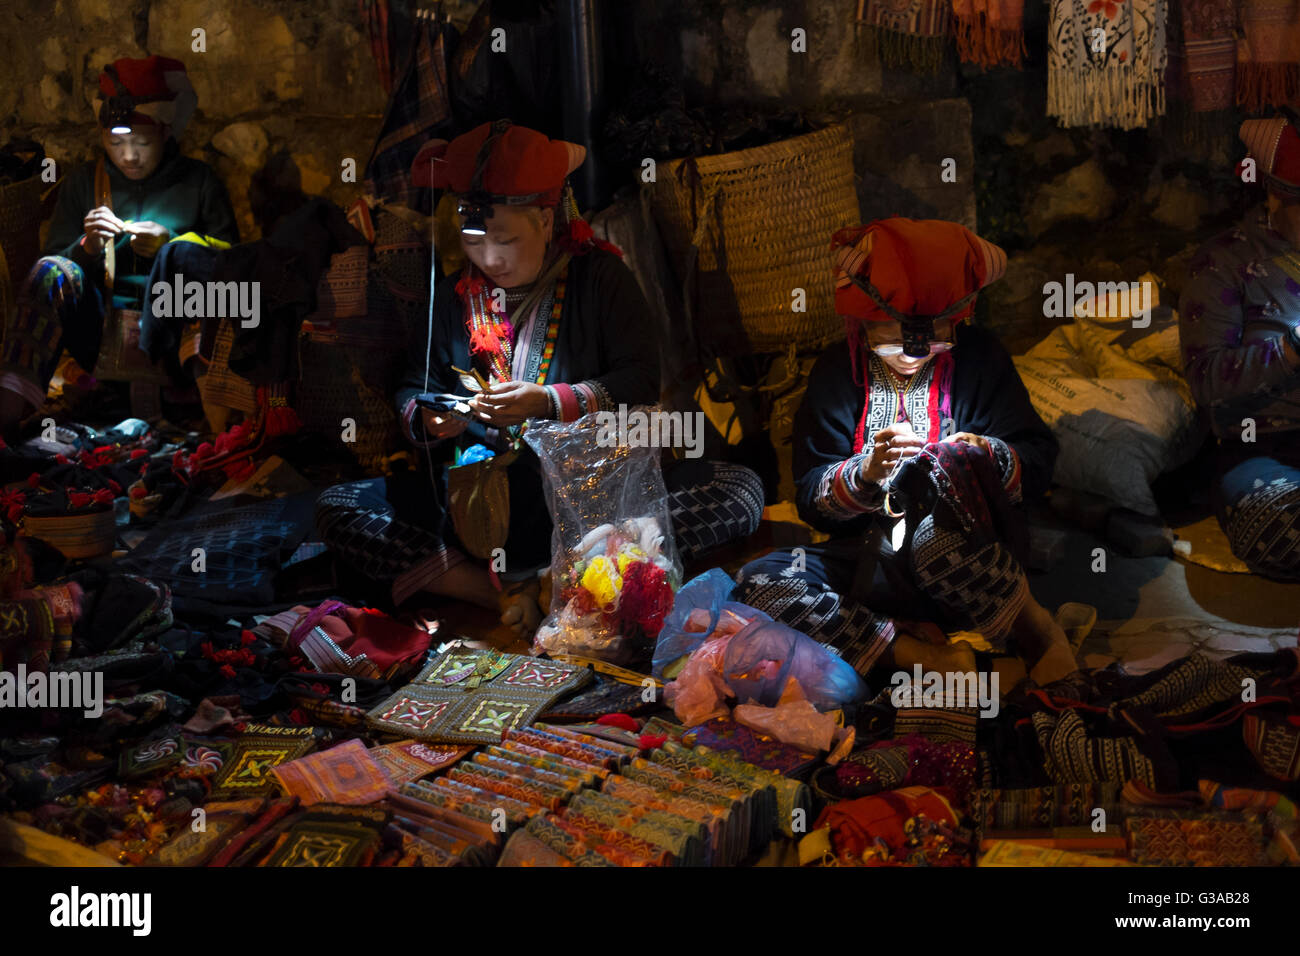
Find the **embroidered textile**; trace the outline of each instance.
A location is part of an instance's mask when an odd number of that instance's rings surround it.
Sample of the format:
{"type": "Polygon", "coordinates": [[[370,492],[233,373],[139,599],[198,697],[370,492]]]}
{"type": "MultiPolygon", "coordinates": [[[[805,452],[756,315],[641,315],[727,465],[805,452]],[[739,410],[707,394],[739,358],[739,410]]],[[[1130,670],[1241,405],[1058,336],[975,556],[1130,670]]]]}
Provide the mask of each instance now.
{"type": "Polygon", "coordinates": [[[1127,817],[1124,822],[1130,843],[1130,858],[1134,864],[1152,866],[1257,866],[1267,863],[1265,838],[1261,821],[1252,810],[1237,814],[1216,812],[1144,809],[1127,817]]]}
{"type": "Polygon", "coordinates": [[[454,648],[436,657],[416,678],[369,713],[370,726],[430,741],[461,743],[498,743],[505,732],[527,726],[541,711],[562,694],[589,683],[592,674],[584,668],[518,655],[454,648]]]}
{"type": "Polygon", "coordinates": [[[214,781],[213,798],[218,799],[231,799],[254,796],[266,796],[276,792],[276,779],[272,772],[273,768],[305,755],[315,748],[316,740],[312,728],[282,727],[248,724],[245,732],[236,742],[234,752],[214,781]]]}
{"type": "Polygon", "coordinates": [[[282,842],[263,865],[271,867],[338,867],[364,865],[378,848],[382,833],[391,816],[388,811],[370,807],[354,807],[319,804],[295,822],[282,842]]]}
{"type": "Polygon", "coordinates": [[[399,787],[403,784],[417,780],[458,761],[474,749],[467,746],[444,746],[432,745],[413,740],[407,740],[370,749],[370,755],[379,765],[394,785],[399,787]]]}
{"type": "Polygon", "coordinates": [[[321,803],[354,804],[368,804],[381,799],[391,786],[391,782],[360,740],[354,739],[327,750],[274,766],[271,771],[285,792],[298,797],[305,806],[321,803]]]}
{"type": "Polygon", "coordinates": [[[1166,23],[1168,0],[1112,0],[1085,4],[1077,0],[1050,0],[1047,112],[1063,126],[1106,126],[1127,130],[1146,127],[1152,119],[1165,113],[1166,23]]]}
{"type": "Polygon", "coordinates": [[[818,757],[739,724],[729,717],[718,717],[691,729],[683,736],[683,743],[690,747],[700,746],[709,750],[732,752],[750,764],[788,776],[797,775],[817,761],[818,757]]]}
{"type": "Polygon", "coordinates": [[[1240,0],[1240,19],[1243,38],[1237,45],[1238,65],[1236,104],[1247,112],[1262,112],[1272,107],[1293,105],[1300,96],[1300,23],[1300,11],[1295,0],[1240,0]]]}

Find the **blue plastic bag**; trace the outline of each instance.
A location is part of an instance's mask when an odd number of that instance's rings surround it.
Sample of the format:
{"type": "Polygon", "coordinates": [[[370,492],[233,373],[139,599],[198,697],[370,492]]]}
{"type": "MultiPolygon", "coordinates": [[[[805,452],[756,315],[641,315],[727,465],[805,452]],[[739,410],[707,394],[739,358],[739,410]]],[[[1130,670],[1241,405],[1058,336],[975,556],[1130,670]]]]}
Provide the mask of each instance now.
{"type": "MultiPolygon", "coordinates": [[[[665,667],[692,652],[711,636],[718,623],[720,615],[725,606],[732,603],[729,598],[735,586],[734,580],[721,568],[714,568],[690,580],[677,592],[672,610],[667,617],[658,638],[653,656],[652,673],[657,677],[662,676],[665,667]],[[709,610],[709,620],[705,631],[686,631],[685,626],[692,612],[698,609],[709,610]]],[[[735,607],[747,618],[757,616],[765,620],[771,620],[766,614],[738,603],[735,607]]]]}
{"type": "Polygon", "coordinates": [[[806,698],[822,712],[852,705],[866,698],[867,686],[851,665],[811,638],[771,618],[752,622],[732,637],[724,653],[723,681],[734,691],[739,702],[745,703],[751,700],[765,706],[776,706],[790,676],[797,680],[806,698]]]}

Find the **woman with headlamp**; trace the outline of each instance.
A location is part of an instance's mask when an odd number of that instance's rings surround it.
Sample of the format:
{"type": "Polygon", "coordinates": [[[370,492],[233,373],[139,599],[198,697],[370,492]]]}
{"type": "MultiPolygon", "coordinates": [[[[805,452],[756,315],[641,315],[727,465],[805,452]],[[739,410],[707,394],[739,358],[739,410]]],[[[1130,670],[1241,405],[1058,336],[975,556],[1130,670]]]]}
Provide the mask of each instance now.
{"type": "Polygon", "coordinates": [[[878,664],[908,669],[917,663],[937,671],[970,671],[975,659],[967,643],[948,644],[944,631],[978,631],[997,650],[1014,644],[1040,686],[1075,670],[1065,635],[1031,595],[1022,566],[1026,529],[1015,503],[1047,490],[1057,449],[1055,439],[1033,408],[1008,354],[989,332],[967,325],[977,291],[1003,275],[1006,253],[956,223],[892,218],[837,233],[833,240],[837,311],[845,318],[849,349],[835,345],[819,359],[795,423],[794,469],[800,517],[833,537],[824,545],[768,554],[741,569],[737,598],[832,646],[864,676],[878,664]]]}
{"type": "Polygon", "coordinates": [[[66,349],[83,369],[92,373],[99,353],[107,308],[139,310],[155,254],[169,240],[189,232],[234,244],[240,239],[226,188],[209,165],[181,154],[177,141],[192,115],[197,101],[183,62],[157,55],[142,59],[120,58],[100,74],[97,110],[103,156],[63,177],[43,252],[17,295],[19,307],[8,320],[0,353],[0,428],[8,428],[27,412],[42,405],[61,354],[66,349]]]}
{"type": "MultiPolygon", "coordinates": [[[[483,125],[449,143],[435,140],[423,148],[411,168],[416,184],[452,191],[458,198],[464,268],[435,288],[429,337],[415,348],[397,402],[409,441],[421,447],[482,444],[500,454],[506,449],[510,430],[532,418],[572,421],[588,413],[656,403],[660,396],[660,341],[640,288],[615,248],[597,238],[579,215],[566,179],[585,158],[585,149],[503,120],[483,125]],[[417,396],[431,393],[462,395],[470,411],[458,419],[418,405],[417,396]]],[[[421,591],[453,596],[502,611],[503,621],[526,633],[539,621],[537,575],[550,563],[551,529],[537,456],[525,446],[508,468],[509,527],[504,546],[505,568],[494,583],[486,565],[470,560],[457,541],[441,495],[432,494],[431,475],[411,473],[329,489],[318,501],[317,529],[344,562],[365,577],[390,589],[395,604],[421,591]]],[[[684,462],[666,475],[678,546],[685,559],[756,529],[763,506],[762,480],[746,467],[697,460],[684,462]]]]}

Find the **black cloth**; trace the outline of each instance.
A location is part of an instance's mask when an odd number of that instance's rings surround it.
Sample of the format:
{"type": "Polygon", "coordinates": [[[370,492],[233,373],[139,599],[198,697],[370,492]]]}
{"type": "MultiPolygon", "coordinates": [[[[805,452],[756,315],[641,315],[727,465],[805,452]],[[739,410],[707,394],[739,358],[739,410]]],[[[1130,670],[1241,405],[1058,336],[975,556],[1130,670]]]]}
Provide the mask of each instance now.
{"type": "MultiPolygon", "coordinates": [[[[150,293],[157,282],[171,284],[176,273],[184,274],[186,282],[259,282],[260,307],[257,325],[248,327],[233,317],[234,339],[229,359],[231,370],[256,384],[272,384],[296,378],[296,342],[302,320],[316,309],[316,291],[321,276],[328,267],[333,254],[366,242],[337,205],[317,196],[291,214],[280,220],[271,236],[225,250],[208,249],[192,243],[171,244],[156,257],[147,287],[150,293]]],[[[178,342],[184,317],[156,317],[151,293],[145,301],[141,335],[142,346],[153,356],[161,355],[178,342]]],[[[211,342],[222,317],[204,316],[205,341],[211,342]]]]}
{"type": "MultiPolygon", "coordinates": [[[[603,386],[614,404],[651,405],[659,399],[659,344],[654,332],[656,327],[635,277],[615,254],[597,249],[570,261],[558,337],[546,384],[594,381],[603,386]]],[[[511,568],[539,567],[550,562],[550,521],[543,492],[540,464],[532,449],[526,447],[509,469],[511,526],[505,550],[511,568]]],[[[457,276],[449,276],[438,285],[435,295],[432,350],[429,356],[429,391],[471,396],[452,368],[470,369],[471,363],[463,303],[455,291],[457,276]]],[[[415,335],[416,345],[396,396],[399,416],[409,400],[425,390],[425,361],[428,338],[425,330],[415,335]]],[[[474,423],[454,442],[443,442],[433,450],[439,460],[448,460],[455,445],[489,444],[484,424],[474,423]]],[[[412,417],[416,436],[422,436],[419,414],[412,417]]],[[[440,499],[446,502],[445,479],[441,482],[440,499]]]]}
{"type": "Polygon", "coordinates": [[[200,513],[155,528],[118,566],[171,587],[177,610],[218,610],[227,617],[241,609],[264,611],[281,597],[277,585],[278,571],[309,532],[315,494],[287,497],[235,508],[216,501],[200,513]],[[196,566],[195,549],[202,549],[202,563],[196,566]]]}
{"type": "MultiPolygon", "coordinates": [[[[239,230],[226,188],[210,165],[181,154],[175,140],[168,138],[160,166],[145,180],[128,180],[102,152],[111,190],[114,215],[123,220],[157,222],[167,227],[173,237],[190,230],[232,243],[239,243],[239,230]]],[[[63,256],[77,263],[97,285],[103,282],[102,256],[91,256],[81,245],[85,215],[95,206],[95,160],[70,172],[61,183],[42,254],[63,256]]],[[[135,254],[130,247],[130,236],[124,234],[116,240],[117,265],[115,295],[128,294],[137,308],[145,277],[149,276],[155,261],[135,254]]]]}
{"type": "MultiPolygon", "coordinates": [[[[1027,499],[1043,494],[1049,487],[1058,447],[1055,437],[1035,411],[1009,354],[990,332],[970,325],[958,329],[953,350],[952,411],[956,431],[1000,438],[1016,452],[1020,460],[1023,495],[1027,499]]],[[[869,514],[847,521],[836,521],[821,513],[814,503],[823,469],[854,456],[854,437],[865,403],[864,385],[854,381],[849,350],[841,343],[826,349],[809,375],[809,386],[794,422],[793,471],[796,477],[796,503],[801,518],[819,530],[837,537],[861,537],[876,522],[887,522],[883,514],[869,514]]]]}

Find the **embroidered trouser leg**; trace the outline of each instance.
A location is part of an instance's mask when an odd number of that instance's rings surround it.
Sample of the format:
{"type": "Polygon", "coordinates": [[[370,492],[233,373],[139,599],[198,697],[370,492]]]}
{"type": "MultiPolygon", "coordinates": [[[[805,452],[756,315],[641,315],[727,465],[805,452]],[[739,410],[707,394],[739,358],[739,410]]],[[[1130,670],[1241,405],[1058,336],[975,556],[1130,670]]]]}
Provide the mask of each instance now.
{"type": "Polygon", "coordinates": [[[93,370],[101,340],[104,312],[103,299],[96,285],[88,280],[80,266],[65,257],[49,256],[37,260],[16,294],[17,307],[5,320],[3,340],[0,344],[0,387],[17,393],[38,409],[45,401],[46,392],[62,351],[66,348],[84,369],[93,370]]]}
{"type": "Polygon", "coordinates": [[[895,636],[893,620],[848,597],[857,563],[853,551],[833,544],[826,547],[812,546],[794,551],[774,551],[745,565],[737,575],[736,599],[809,636],[835,651],[864,676],[876,662],[895,636]]]}
{"type": "Polygon", "coordinates": [[[960,529],[950,530],[938,527],[932,515],[919,521],[914,534],[912,560],[914,575],[921,591],[940,607],[942,624],[980,632],[995,648],[1001,650],[1012,625],[1023,608],[1029,593],[1025,572],[1008,547],[998,541],[976,546],[960,529]]]}
{"type": "Polygon", "coordinates": [[[1292,447],[1288,448],[1284,442],[1273,439],[1260,449],[1264,453],[1254,457],[1222,460],[1216,498],[1219,521],[1230,542],[1232,552],[1255,572],[1280,579],[1300,579],[1300,453],[1293,447],[1300,439],[1298,435],[1291,439],[1292,447]]]}
{"type": "Polygon", "coordinates": [[[764,490],[762,480],[754,471],[742,465],[700,460],[685,460],[669,468],[664,475],[676,543],[682,562],[688,564],[715,548],[752,534],[758,528],[764,505],[764,490]]]}
{"type": "MultiPolygon", "coordinates": [[[[379,478],[331,487],[318,496],[316,510],[316,526],[321,538],[347,567],[364,578],[390,586],[395,604],[430,587],[441,575],[469,558],[432,529],[439,525],[435,506],[422,508],[410,493],[422,476],[415,475],[413,482],[407,475],[390,479],[379,478]]],[[[431,501],[434,495],[428,494],[425,501],[431,501]]]]}

